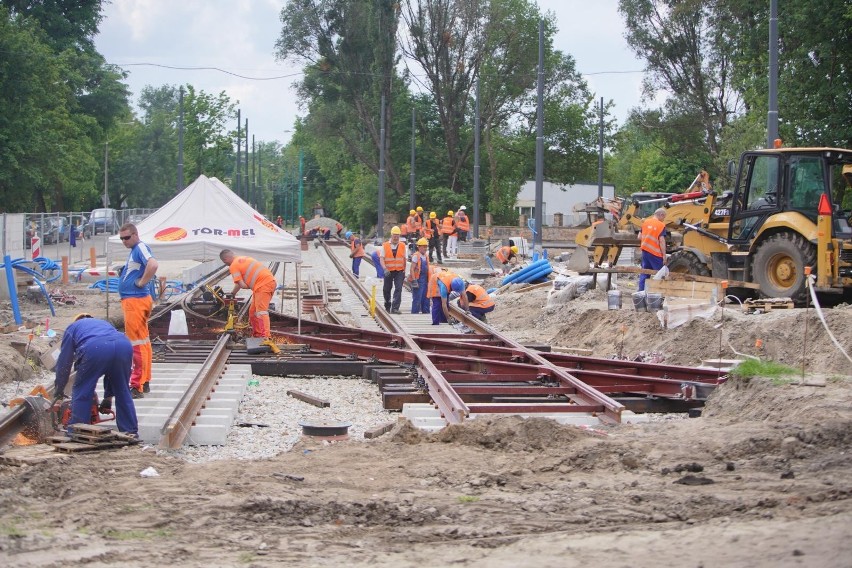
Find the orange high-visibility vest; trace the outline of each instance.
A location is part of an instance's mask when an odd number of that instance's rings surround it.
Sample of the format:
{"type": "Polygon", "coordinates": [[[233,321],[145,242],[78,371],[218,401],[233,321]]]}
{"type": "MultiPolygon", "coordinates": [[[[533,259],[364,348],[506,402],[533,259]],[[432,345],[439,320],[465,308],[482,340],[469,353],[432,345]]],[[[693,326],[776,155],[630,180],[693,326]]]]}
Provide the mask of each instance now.
{"type": "Polygon", "coordinates": [[[414,217],[414,226],[416,231],[420,231],[422,228],[423,223],[423,219],[421,215],[417,214],[414,217]]]}
{"type": "Polygon", "coordinates": [[[452,216],[447,216],[442,220],[441,231],[442,234],[450,235],[455,233],[456,229],[454,219],[452,216]]]}
{"type": "Polygon", "coordinates": [[[243,256],[239,256],[234,258],[229,268],[229,270],[235,282],[243,282],[250,288],[254,290],[262,284],[269,283],[275,283],[275,278],[269,270],[259,262],[251,257],[243,256]]]}
{"type": "Polygon", "coordinates": [[[437,278],[439,271],[434,267],[430,265],[429,270],[428,283],[426,297],[431,298],[438,297],[437,278]]]}
{"type": "Polygon", "coordinates": [[[407,224],[402,224],[399,226],[400,230],[400,234],[404,237],[408,235],[409,231],[407,224]]]}
{"type": "MultiPolygon", "coordinates": [[[[437,274],[437,281],[443,282],[444,285],[449,293],[451,289],[452,280],[459,276],[449,271],[444,271],[437,274]]],[[[440,295],[439,289],[436,282],[436,296],[440,295]]]]}
{"type": "Polygon", "coordinates": [[[464,212],[458,212],[456,219],[456,223],[458,230],[463,231],[469,231],[470,227],[469,220],[464,212]]]}
{"type": "Polygon", "coordinates": [[[471,284],[466,289],[466,294],[475,296],[473,300],[470,300],[470,296],[468,296],[469,305],[472,306],[486,309],[495,305],[494,301],[483,287],[479,285],[471,284]]]}
{"type": "Polygon", "coordinates": [[[663,222],[652,216],[642,223],[641,236],[641,250],[648,252],[662,259],[664,255],[660,247],[659,239],[666,227],[663,222]]]}
{"type": "Polygon", "coordinates": [[[405,269],[406,255],[406,248],[404,244],[400,243],[397,245],[396,255],[393,253],[390,241],[386,241],[383,246],[384,252],[385,266],[388,271],[401,271],[405,269]]]}
{"type": "Polygon", "coordinates": [[[427,273],[429,268],[428,255],[424,254],[420,255],[419,251],[413,254],[410,261],[411,262],[410,279],[413,280],[419,280],[421,274],[421,260],[425,260],[427,273]]]}
{"type": "Polygon", "coordinates": [[[504,246],[497,250],[495,255],[499,262],[506,264],[514,255],[514,254],[509,246],[504,246]]]}
{"type": "Polygon", "coordinates": [[[413,233],[418,230],[416,219],[416,215],[410,215],[407,219],[406,223],[408,231],[408,232],[413,233]]]}
{"type": "Polygon", "coordinates": [[[432,220],[427,220],[425,224],[423,226],[423,237],[427,239],[427,240],[432,238],[433,232],[433,225],[431,221],[432,220]]]}
{"type": "Polygon", "coordinates": [[[353,238],[350,246],[354,258],[358,258],[365,257],[366,255],[362,242],[358,239],[353,238]]]}

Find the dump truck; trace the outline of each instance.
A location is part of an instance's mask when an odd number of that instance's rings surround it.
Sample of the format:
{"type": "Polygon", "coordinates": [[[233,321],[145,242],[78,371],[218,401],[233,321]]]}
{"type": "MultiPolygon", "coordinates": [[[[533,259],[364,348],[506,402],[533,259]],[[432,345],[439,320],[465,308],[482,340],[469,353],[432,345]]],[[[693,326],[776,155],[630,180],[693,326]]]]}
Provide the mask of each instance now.
{"type": "MultiPolygon", "coordinates": [[[[852,196],[845,197],[852,189],[852,150],[833,148],[777,148],[744,152],[740,158],[734,188],[719,195],[705,182],[700,189],[669,197],[659,203],[667,212],[665,222],[669,230],[670,271],[757,284],[761,297],[788,297],[800,304],[807,296],[805,267],[811,267],[817,292],[852,296],[852,196]]],[[[623,247],[639,247],[638,232],[643,218],[635,213],[644,205],[635,201],[629,205],[622,216],[610,222],[600,222],[579,233],[576,238],[577,247],[569,267],[579,271],[589,268],[589,249],[593,250],[591,266],[615,265],[623,247]]],[[[751,294],[751,288],[734,288],[728,291],[744,298],[751,294]]]]}

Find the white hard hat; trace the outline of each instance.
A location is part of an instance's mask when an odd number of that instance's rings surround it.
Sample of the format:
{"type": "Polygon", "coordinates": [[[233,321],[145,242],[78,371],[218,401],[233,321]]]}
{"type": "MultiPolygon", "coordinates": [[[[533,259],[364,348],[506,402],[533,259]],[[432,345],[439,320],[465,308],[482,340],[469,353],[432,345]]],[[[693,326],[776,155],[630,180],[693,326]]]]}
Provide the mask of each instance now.
{"type": "Polygon", "coordinates": [[[466,206],[463,205],[459,207],[459,210],[466,210],[466,206]]]}

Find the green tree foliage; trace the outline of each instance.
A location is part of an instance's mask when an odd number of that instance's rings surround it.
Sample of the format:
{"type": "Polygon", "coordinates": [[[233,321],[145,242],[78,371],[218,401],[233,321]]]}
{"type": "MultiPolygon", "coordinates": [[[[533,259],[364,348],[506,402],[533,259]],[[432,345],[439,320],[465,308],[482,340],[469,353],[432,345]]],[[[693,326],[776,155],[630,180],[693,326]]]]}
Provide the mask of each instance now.
{"type": "Polygon", "coordinates": [[[93,158],[93,146],[87,134],[97,128],[92,117],[73,113],[74,99],[66,79],[69,73],[65,58],[57,55],[46,42],[44,33],[33,20],[11,16],[4,8],[0,7],[0,86],[0,145],[0,196],[5,210],[61,210],[88,200],[94,193],[94,179],[97,166],[93,158]]]}

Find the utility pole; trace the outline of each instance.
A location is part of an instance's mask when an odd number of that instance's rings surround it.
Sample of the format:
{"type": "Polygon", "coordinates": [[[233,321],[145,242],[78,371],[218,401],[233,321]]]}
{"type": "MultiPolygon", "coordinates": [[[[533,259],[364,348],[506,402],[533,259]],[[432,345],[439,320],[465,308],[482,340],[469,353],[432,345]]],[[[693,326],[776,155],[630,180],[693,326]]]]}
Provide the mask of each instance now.
{"type": "Polygon", "coordinates": [[[304,177],[304,154],[302,149],[299,150],[298,183],[298,208],[296,217],[303,216],[303,193],[304,185],[303,187],[304,177]]]}
{"type": "Polygon", "coordinates": [[[534,223],[534,236],[533,249],[540,251],[542,244],[543,173],[544,163],[543,159],[544,149],[543,124],[544,59],[544,22],[540,19],[539,26],[538,76],[537,103],[537,122],[535,200],[534,223]]]}
{"type": "Polygon", "coordinates": [[[479,238],[479,218],[480,214],[479,210],[480,194],[480,130],[481,126],[480,103],[480,84],[478,79],[476,84],[475,113],[474,142],[474,160],[473,183],[473,238],[479,238]]]}
{"type": "Polygon", "coordinates": [[[262,197],[264,194],[262,178],[262,141],[258,148],[258,163],[257,188],[257,194],[255,198],[256,202],[256,210],[262,213],[263,211],[263,207],[261,207],[261,203],[265,201],[262,197]]]}
{"type": "Polygon", "coordinates": [[[184,187],[183,155],[184,137],[184,115],[183,92],[183,87],[181,86],[179,90],[179,125],[178,132],[179,136],[178,141],[178,153],[177,176],[177,193],[180,193],[184,187]]]}
{"type": "Polygon", "coordinates": [[[255,135],[252,135],[252,169],[251,182],[249,196],[247,200],[252,207],[256,209],[257,180],[256,165],[256,154],[255,135]]]}
{"type": "Polygon", "coordinates": [[[603,156],[604,134],[604,100],[601,96],[600,103],[599,132],[599,144],[598,167],[598,197],[603,197],[603,156]]]}
{"type": "Polygon", "coordinates": [[[416,115],[416,109],[412,106],[411,129],[411,153],[410,176],[409,207],[409,209],[415,209],[415,163],[416,141],[416,125],[415,121],[416,115]]]}
{"type": "Polygon", "coordinates": [[[249,200],[249,153],[248,145],[249,137],[248,118],[245,121],[245,164],[244,162],[245,170],[245,174],[243,177],[244,182],[243,193],[243,197],[246,202],[250,201],[249,200]]]}
{"type": "Polygon", "coordinates": [[[104,184],[103,207],[105,208],[109,207],[110,203],[108,192],[108,154],[109,156],[108,147],[109,142],[108,139],[105,143],[104,168],[104,184]]]}
{"type": "Polygon", "coordinates": [[[384,237],[384,215],[385,197],[384,193],[385,187],[385,107],[386,103],[384,93],[381,98],[380,133],[379,164],[378,179],[378,211],[377,238],[380,242],[384,237]]]}
{"type": "Polygon", "coordinates": [[[770,0],[770,7],[769,38],[769,93],[767,123],[767,139],[766,148],[774,148],[774,141],[779,137],[778,126],[778,0],[770,0]]]}
{"type": "Polygon", "coordinates": [[[239,195],[241,179],[240,181],[241,169],[241,122],[240,109],[238,109],[237,121],[238,125],[237,136],[237,148],[236,157],[235,178],[233,186],[234,191],[239,195]]]}

